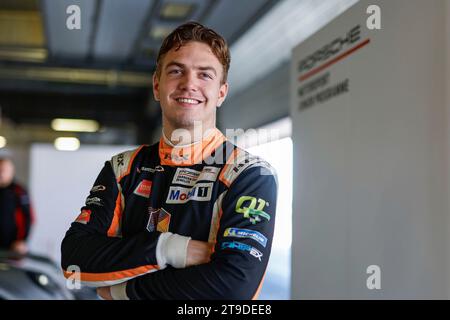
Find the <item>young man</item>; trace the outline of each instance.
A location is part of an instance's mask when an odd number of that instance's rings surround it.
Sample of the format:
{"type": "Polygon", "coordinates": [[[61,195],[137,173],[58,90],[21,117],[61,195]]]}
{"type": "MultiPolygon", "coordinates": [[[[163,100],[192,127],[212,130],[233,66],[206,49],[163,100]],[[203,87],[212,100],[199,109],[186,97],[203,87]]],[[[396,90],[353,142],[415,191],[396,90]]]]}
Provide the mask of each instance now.
{"type": "Polygon", "coordinates": [[[0,250],[6,250],[20,254],[26,254],[28,250],[26,242],[28,236],[34,219],[33,212],[27,192],[24,187],[14,181],[15,169],[12,160],[12,155],[10,151],[1,149],[0,154],[0,250]]]}
{"type": "Polygon", "coordinates": [[[269,164],[230,143],[215,126],[217,108],[223,103],[228,91],[227,77],[230,61],[229,51],[225,40],[212,30],[197,23],[187,23],[174,30],[163,42],[157,60],[157,68],[153,78],[153,92],[162,109],[163,123],[162,137],[158,143],[119,154],[107,162],[99,175],[81,212],[67,233],[62,244],[62,264],[66,277],[70,277],[70,265],[78,266],[82,283],[99,287],[98,292],[103,299],[251,299],[258,295],[269,259],[274,229],[277,187],[275,174],[269,164]]]}

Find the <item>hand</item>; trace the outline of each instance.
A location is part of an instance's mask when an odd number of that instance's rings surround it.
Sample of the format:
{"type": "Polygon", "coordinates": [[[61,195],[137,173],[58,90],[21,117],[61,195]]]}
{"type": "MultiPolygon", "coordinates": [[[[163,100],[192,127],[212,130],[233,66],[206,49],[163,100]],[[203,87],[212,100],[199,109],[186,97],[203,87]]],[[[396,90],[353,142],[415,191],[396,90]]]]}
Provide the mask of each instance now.
{"type": "Polygon", "coordinates": [[[108,287],[98,287],[97,289],[97,293],[102,299],[107,300],[113,300],[110,290],[110,286],[106,286],[108,287]]]}
{"type": "Polygon", "coordinates": [[[25,241],[19,240],[13,243],[10,248],[11,251],[20,255],[24,255],[27,254],[28,250],[28,248],[25,241]]]}
{"type": "Polygon", "coordinates": [[[210,261],[210,257],[214,244],[206,242],[194,240],[189,240],[187,250],[186,267],[196,265],[202,264],[206,263],[210,261]]]}

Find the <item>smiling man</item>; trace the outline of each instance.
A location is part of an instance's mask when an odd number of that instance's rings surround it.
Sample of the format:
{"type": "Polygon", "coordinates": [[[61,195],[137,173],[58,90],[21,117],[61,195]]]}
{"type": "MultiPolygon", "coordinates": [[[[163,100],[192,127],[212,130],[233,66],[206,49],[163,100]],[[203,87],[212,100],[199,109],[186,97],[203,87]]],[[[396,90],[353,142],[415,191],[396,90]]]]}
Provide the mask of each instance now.
{"type": "Polygon", "coordinates": [[[233,145],[216,127],[216,110],[225,100],[228,90],[227,75],[230,63],[230,54],[225,40],[214,31],[194,22],[178,26],[163,42],[157,60],[157,66],[153,79],[153,92],[162,109],[163,128],[160,141],[152,146],[143,146],[117,155],[105,163],[80,213],[69,229],[62,243],[62,265],[66,277],[72,277],[71,269],[81,270],[79,276],[83,284],[97,287],[98,294],[105,299],[252,299],[258,296],[269,258],[274,230],[277,189],[276,175],[268,163],[233,145]]]}
{"type": "Polygon", "coordinates": [[[226,74],[230,60],[225,51],[216,53],[224,56],[222,65],[208,44],[193,41],[185,44],[176,50],[171,50],[165,53],[161,52],[157,69],[153,78],[155,99],[160,102],[162,108],[164,133],[169,137],[173,130],[180,128],[193,130],[196,121],[201,121],[203,129],[215,128],[216,118],[216,110],[224,101],[228,91],[228,85],[226,81],[226,74]],[[164,63],[160,60],[164,59],[164,63]]]}

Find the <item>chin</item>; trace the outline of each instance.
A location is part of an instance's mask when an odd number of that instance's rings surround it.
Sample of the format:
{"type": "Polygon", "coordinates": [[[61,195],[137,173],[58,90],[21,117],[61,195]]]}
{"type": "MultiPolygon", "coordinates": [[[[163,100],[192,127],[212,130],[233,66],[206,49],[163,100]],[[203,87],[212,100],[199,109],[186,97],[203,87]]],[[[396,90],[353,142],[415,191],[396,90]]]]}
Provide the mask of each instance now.
{"type": "Polygon", "coordinates": [[[180,122],[180,127],[187,128],[194,128],[195,124],[196,123],[200,123],[198,122],[202,123],[202,120],[198,119],[194,120],[184,121],[180,122]]]}
{"type": "Polygon", "coordinates": [[[189,128],[193,127],[195,122],[201,121],[203,120],[199,119],[188,117],[179,117],[175,119],[174,118],[172,122],[175,128],[189,128]]]}

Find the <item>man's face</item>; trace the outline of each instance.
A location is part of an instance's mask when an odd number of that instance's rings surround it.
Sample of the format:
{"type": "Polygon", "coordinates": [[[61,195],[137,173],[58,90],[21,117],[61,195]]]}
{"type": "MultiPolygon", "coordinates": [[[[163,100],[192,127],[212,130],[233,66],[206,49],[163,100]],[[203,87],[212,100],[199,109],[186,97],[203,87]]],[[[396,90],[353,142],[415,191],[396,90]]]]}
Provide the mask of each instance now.
{"type": "Polygon", "coordinates": [[[161,74],[159,80],[155,73],[153,77],[153,90],[155,98],[161,105],[163,116],[163,124],[167,129],[172,130],[179,128],[193,129],[194,121],[201,121],[202,125],[204,129],[215,127],[216,112],[216,108],[222,104],[226,96],[228,89],[228,83],[222,84],[223,68],[221,64],[208,45],[200,42],[193,41],[185,44],[176,51],[176,47],[167,52],[162,61],[161,74]]]}
{"type": "Polygon", "coordinates": [[[14,167],[12,161],[8,159],[0,159],[0,187],[5,187],[9,185],[12,181],[14,176],[14,167]]]}

